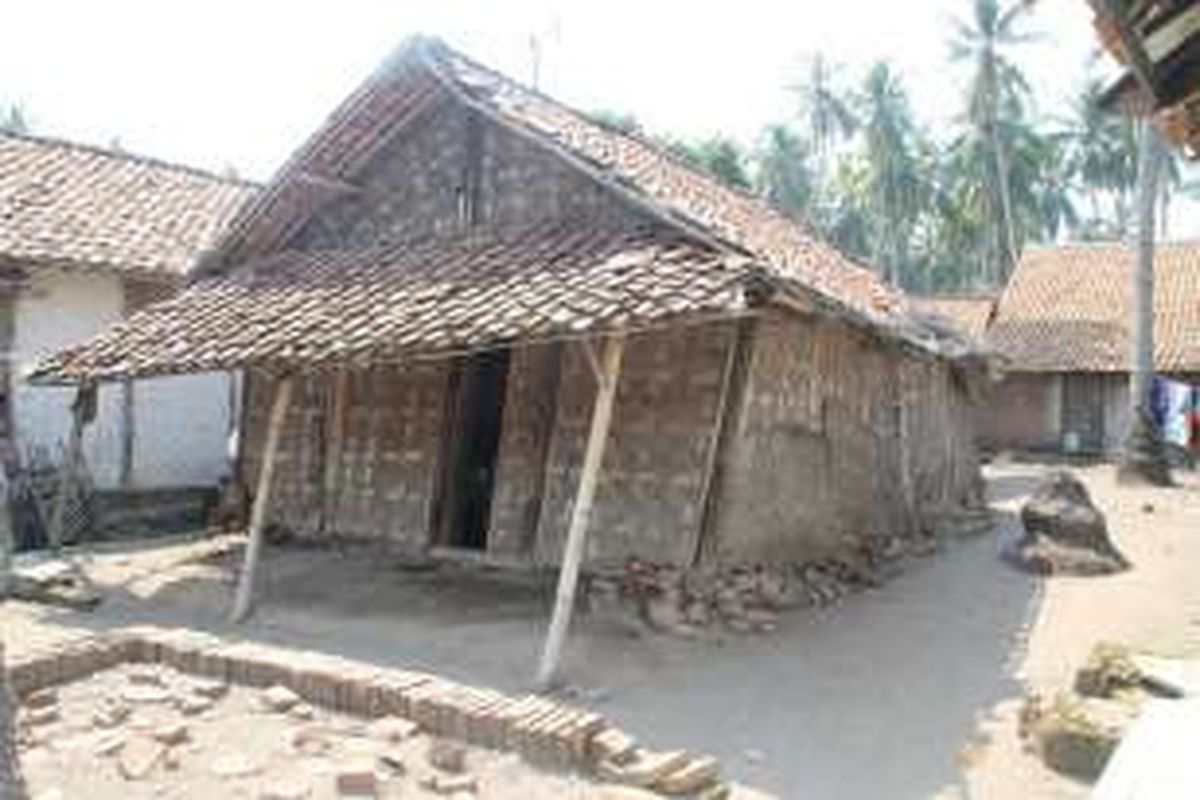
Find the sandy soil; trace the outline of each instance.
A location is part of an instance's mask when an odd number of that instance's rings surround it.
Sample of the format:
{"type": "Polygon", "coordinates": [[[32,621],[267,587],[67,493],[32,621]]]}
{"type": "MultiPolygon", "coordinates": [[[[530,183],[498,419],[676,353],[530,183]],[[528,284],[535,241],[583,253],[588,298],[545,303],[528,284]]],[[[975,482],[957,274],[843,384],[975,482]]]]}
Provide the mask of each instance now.
{"type": "MultiPolygon", "coordinates": [[[[899,578],[828,609],[787,614],[776,633],[697,642],[632,634],[585,618],[575,626],[565,658],[576,702],[594,707],[656,748],[685,747],[719,756],[732,777],[790,798],[1083,797],[1087,789],[1050,773],[1021,751],[1015,739],[1014,711],[1027,690],[1050,693],[1069,684],[1071,673],[1096,641],[1110,639],[1163,653],[1200,650],[1200,481],[1173,490],[1117,489],[1107,466],[1081,470],[1109,519],[1116,541],[1136,565],[1130,573],[1104,578],[1043,580],[1013,571],[998,559],[999,549],[1019,531],[1014,513],[1043,468],[1015,465],[989,468],[989,481],[1000,521],[996,535],[957,543],[935,557],[910,563],[899,578]]],[[[231,635],[326,651],[392,666],[412,667],[506,690],[528,690],[552,596],[551,586],[494,573],[413,572],[355,549],[342,553],[271,549],[266,557],[262,605],[251,623],[235,628],[225,621],[232,587],[228,556],[190,561],[209,544],[156,547],[140,553],[97,554],[91,570],[109,594],[100,611],[86,614],[14,604],[2,611],[6,644],[18,648],[48,638],[143,621],[191,626],[231,635]]]]}
{"type": "Polygon", "coordinates": [[[464,771],[453,774],[434,768],[429,762],[430,737],[419,734],[390,743],[370,725],[353,717],[304,706],[303,719],[294,710],[281,714],[262,707],[260,690],[234,686],[203,713],[185,717],[170,701],[129,703],[122,699],[131,691],[161,692],[167,698],[186,696],[193,680],[168,669],[140,666],[114,669],[57,689],[59,720],[27,729],[37,738],[22,750],[21,763],[31,796],[105,800],[259,798],[264,790],[289,788],[312,800],[336,800],[336,775],[348,765],[386,755],[389,769],[380,773],[378,798],[429,798],[446,797],[423,787],[431,779],[453,780],[457,773],[473,777],[481,797],[499,800],[587,800],[599,797],[598,790],[580,779],[534,771],[515,756],[476,748],[464,748],[464,771]],[[111,727],[96,726],[93,715],[111,701],[132,710],[128,718],[111,727]],[[135,739],[157,757],[144,774],[122,775],[122,769],[139,763],[138,751],[113,750],[122,743],[127,750],[135,739]],[[185,725],[186,738],[166,746],[152,740],[156,733],[185,725]],[[162,678],[162,687],[131,682],[132,672],[162,678]]]}

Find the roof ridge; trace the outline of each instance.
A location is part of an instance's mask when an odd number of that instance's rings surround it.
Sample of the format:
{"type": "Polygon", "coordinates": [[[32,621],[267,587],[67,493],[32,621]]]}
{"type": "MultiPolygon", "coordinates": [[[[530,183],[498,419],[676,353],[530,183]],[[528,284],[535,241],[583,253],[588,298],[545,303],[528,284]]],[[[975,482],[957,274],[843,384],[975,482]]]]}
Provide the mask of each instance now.
{"type": "Polygon", "coordinates": [[[139,163],[155,167],[189,174],[222,183],[256,189],[262,187],[262,183],[238,176],[223,175],[212,170],[162,158],[60,137],[3,130],[0,136],[42,145],[80,151],[118,160],[139,163]]]}

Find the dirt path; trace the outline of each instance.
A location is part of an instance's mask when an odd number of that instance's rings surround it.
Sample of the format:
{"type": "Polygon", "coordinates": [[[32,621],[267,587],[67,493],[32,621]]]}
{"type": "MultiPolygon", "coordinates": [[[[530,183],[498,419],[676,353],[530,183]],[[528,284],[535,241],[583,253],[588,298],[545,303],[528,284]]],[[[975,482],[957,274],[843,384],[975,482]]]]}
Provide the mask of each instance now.
{"type": "MultiPolygon", "coordinates": [[[[788,614],[775,635],[693,643],[656,636],[632,639],[627,632],[584,621],[574,631],[565,662],[580,698],[654,745],[693,748],[719,756],[734,777],[789,798],[1080,797],[1086,790],[1046,772],[1014,745],[1012,713],[1026,686],[1041,689],[1062,685],[1095,640],[1109,638],[1171,652],[1196,646],[1200,632],[1200,583],[1192,579],[1200,565],[1200,485],[1181,490],[1116,492],[1106,467],[1083,471],[1136,570],[1113,578],[1041,580],[1015,572],[997,560],[998,549],[1017,532],[1013,511],[1034,483],[1038,467],[1005,467],[991,470],[993,497],[1005,515],[998,535],[956,544],[934,558],[911,563],[898,579],[830,609],[788,614]],[[1140,511],[1143,502],[1155,504],[1152,515],[1140,511]]],[[[225,621],[230,591],[228,570],[218,563],[170,566],[186,548],[154,554],[159,566],[142,577],[148,557],[99,556],[94,571],[112,589],[101,611],[88,615],[15,605],[3,611],[5,640],[19,646],[49,637],[141,621],[186,625],[401,666],[417,667],[506,690],[528,689],[550,602],[549,587],[533,589],[500,576],[403,572],[375,558],[270,550],[264,588],[267,601],[249,625],[234,630],[225,621]]]]}

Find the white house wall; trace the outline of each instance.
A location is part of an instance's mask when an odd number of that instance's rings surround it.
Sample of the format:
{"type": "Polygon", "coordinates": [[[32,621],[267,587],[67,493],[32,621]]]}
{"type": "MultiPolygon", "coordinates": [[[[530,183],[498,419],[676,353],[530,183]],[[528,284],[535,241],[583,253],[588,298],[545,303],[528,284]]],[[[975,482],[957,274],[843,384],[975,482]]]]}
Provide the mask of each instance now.
{"type": "MultiPolygon", "coordinates": [[[[39,448],[57,462],[69,431],[72,388],[29,386],[22,377],[40,357],[95,335],[120,319],[125,305],[121,278],[115,273],[31,269],[28,284],[17,296],[14,315],[12,409],[13,428],[23,454],[39,448]]],[[[228,378],[222,374],[154,379],[139,382],[135,394],[135,420],[133,488],[213,485],[224,467],[228,408],[228,378]]],[[[117,488],[120,484],[123,386],[103,383],[99,389],[97,418],[85,429],[84,454],[97,488],[117,488]]]]}
{"type": "Polygon", "coordinates": [[[135,428],[133,470],[133,484],[140,488],[214,485],[226,469],[226,442],[229,418],[229,379],[223,374],[202,374],[138,380],[134,385],[134,408],[135,428]]]}

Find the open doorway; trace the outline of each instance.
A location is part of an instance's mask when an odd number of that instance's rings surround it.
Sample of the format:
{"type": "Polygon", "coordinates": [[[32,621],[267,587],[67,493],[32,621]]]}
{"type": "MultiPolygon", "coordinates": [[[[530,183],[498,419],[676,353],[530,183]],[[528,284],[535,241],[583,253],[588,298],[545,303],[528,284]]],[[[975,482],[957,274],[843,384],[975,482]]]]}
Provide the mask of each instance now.
{"type": "Polygon", "coordinates": [[[499,350],[468,356],[461,363],[456,398],[452,401],[456,407],[445,490],[446,505],[441,540],[444,545],[458,549],[486,550],[509,362],[509,351],[499,350]]]}

